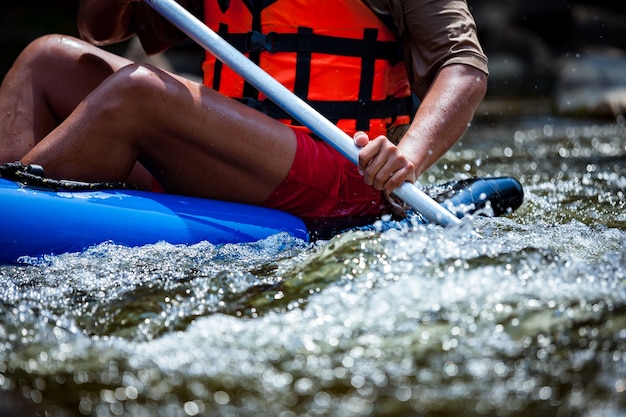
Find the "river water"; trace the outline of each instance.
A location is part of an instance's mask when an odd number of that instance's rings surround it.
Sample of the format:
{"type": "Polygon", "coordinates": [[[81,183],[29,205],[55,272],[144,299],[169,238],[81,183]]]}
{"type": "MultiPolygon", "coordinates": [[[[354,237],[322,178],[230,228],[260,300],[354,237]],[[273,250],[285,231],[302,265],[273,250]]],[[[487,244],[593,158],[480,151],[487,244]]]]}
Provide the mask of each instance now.
{"type": "Polygon", "coordinates": [[[205,243],[187,247],[159,244],[135,249],[103,244],[84,253],[52,257],[19,266],[0,266],[0,384],[3,415],[27,416],[44,410],[51,416],[379,416],[626,416],[626,127],[620,122],[533,117],[476,122],[457,146],[423,177],[424,185],[473,176],[515,176],[525,188],[525,204],[509,217],[472,219],[450,229],[422,225],[348,232],[332,239],[310,244],[279,235],[254,244],[215,246],[205,243]]]}

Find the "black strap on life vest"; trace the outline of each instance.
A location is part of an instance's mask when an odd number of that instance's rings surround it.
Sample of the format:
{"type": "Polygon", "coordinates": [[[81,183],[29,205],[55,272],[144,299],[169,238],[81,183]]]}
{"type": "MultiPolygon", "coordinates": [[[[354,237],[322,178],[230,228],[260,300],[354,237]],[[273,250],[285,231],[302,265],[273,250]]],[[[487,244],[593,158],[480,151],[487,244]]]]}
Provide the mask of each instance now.
{"type": "MultiPolygon", "coordinates": [[[[419,101],[415,95],[408,97],[398,98],[390,96],[383,100],[369,101],[367,105],[367,111],[370,119],[376,119],[391,118],[390,124],[394,123],[396,118],[401,115],[413,115],[417,109],[419,101]]],[[[354,119],[354,115],[357,114],[361,105],[359,101],[327,101],[307,100],[308,104],[330,121],[336,124],[340,119],[354,119]]],[[[275,119],[293,119],[290,115],[269,99],[260,100],[248,97],[238,100],[247,105],[266,114],[275,119]]]]}
{"type": "MultiPolygon", "coordinates": [[[[297,52],[294,85],[294,94],[303,99],[307,100],[309,93],[311,60],[313,49],[313,31],[311,28],[299,27],[297,36],[295,52],[297,52]]],[[[292,118],[292,124],[297,125],[301,124],[294,118],[292,118]]]]}
{"type": "Polygon", "coordinates": [[[375,57],[374,53],[377,40],[378,29],[365,29],[361,54],[362,54],[362,59],[360,81],[358,103],[356,117],[356,130],[368,130],[371,111],[370,108],[375,71],[375,57]]]}
{"type": "MultiPolygon", "coordinates": [[[[213,81],[212,88],[217,91],[219,91],[221,82],[221,76],[223,68],[223,63],[219,60],[215,60],[214,68],[213,81]]],[[[218,33],[222,38],[226,37],[228,30],[227,24],[220,23],[218,29],[218,33]]]]}
{"type": "MultiPolygon", "coordinates": [[[[256,0],[244,0],[244,3],[249,10],[252,16],[252,30],[261,31],[261,12],[265,6],[262,1],[256,0]]],[[[254,98],[258,97],[259,91],[246,80],[244,84],[243,93],[243,97],[249,96],[254,98]]],[[[261,51],[250,51],[249,55],[249,59],[256,64],[259,65],[260,61],[260,55],[261,51]]]]}
{"type": "MultiPolygon", "coordinates": [[[[253,30],[247,33],[228,33],[227,25],[221,24],[218,33],[239,51],[255,58],[264,50],[270,53],[285,52],[293,52],[297,53],[294,93],[301,98],[334,123],[341,119],[355,119],[357,130],[368,130],[370,119],[390,118],[394,122],[397,116],[414,114],[414,101],[412,97],[400,98],[391,97],[384,100],[371,101],[375,72],[375,60],[388,60],[392,65],[401,61],[402,57],[400,42],[395,41],[377,41],[378,29],[365,29],[363,39],[353,39],[314,34],[312,28],[300,27],[297,33],[286,34],[270,33],[266,34],[253,30]],[[308,101],[311,60],[312,53],[319,53],[360,58],[362,62],[360,80],[359,97],[357,102],[337,101],[308,101]]],[[[244,101],[256,108],[265,109],[272,115],[285,113],[272,103],[255,103],[258,99],[258,91],[244,88],[244,101]]],[[[222,64],[217,61],[214,70],[213,89],[219,89],[222,64]]],[[[294,124],[298,124],[290,115],[280,119],[292,119],[294,124]]]]}

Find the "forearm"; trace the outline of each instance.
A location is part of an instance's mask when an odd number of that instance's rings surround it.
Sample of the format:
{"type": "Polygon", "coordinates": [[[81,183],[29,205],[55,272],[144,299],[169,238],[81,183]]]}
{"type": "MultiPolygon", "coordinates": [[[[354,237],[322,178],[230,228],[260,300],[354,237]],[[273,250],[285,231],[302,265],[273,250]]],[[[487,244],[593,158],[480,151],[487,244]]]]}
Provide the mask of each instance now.
{"type": "Polygon", "coordinates": [[[415,165],[416,177],[420,175],[450,149],[459,139],[467,128],[477,107],[484,97],[486,90],[487,76],[481,71],[469,66],[456,64],[444,67],[439,72],[421,104],[410,127],[399,143],[398,148],[415,165]]]}
{"type": "Polygon", "coordinates": [[[79,5],[77,22],[80,35],[85,40],[96,45],[104,45],[122,41],[127,39],[134,34],[134,29],[132,26],[132,2],[124,0],[81,0],[79,5]]]}

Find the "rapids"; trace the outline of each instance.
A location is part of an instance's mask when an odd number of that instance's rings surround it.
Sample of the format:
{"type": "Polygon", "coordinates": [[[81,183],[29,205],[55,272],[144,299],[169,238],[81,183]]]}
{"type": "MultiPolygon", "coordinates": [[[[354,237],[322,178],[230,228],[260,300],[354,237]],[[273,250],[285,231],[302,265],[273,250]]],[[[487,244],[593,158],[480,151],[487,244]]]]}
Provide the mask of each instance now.
{"type": "Polygon", "coordinates": [[[350,231],[327,241],[308,244],[281,234],[253,244],[173,246],[164,243],[136,248],[102,244],[82,253],[27,260],[20,266],[0,266],[0,414],[4,415],[99,416],[468,416],[624,416],[626,412],[626,128],[623,122],[537,118],[474,123],[459,144],[422,178],[423,185],[474,176],[515,176],[525,186],[525,203],[509,217],[468,219],[451,228],[405,224],[400,230],[380,224],[369,230],[350,231]]]}

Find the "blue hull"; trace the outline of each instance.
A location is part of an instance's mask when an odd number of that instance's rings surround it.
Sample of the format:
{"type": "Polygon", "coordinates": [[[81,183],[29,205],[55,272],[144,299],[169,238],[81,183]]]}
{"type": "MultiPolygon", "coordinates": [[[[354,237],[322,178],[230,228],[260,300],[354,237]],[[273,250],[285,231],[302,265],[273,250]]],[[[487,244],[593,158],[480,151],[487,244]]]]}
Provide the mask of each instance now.
{"type": "Polygon", "coordinates": [[[308,231],[302,220],[286,213],[260,207],[167,194],[122,190],[90,191],[53,191],[24,187],[12,181],[0,178],[0,263],[9,264],[14,263],[22,256],[37,256],[81,251],[90,246],[107,241],[127,246],[137,246],[164,241],[175,244],[190,244],[206,241],[216,244],[249,242],[259,240],[277,233],[286,232],[297,238],[308,239],[308,231]]]}
{"type": "MultiPolygon", "coordinates": [[[[305,223],[300,219],[285,212],[254,206],[168,194],[123,190],[79,191],[56,191],[21,185],[0,177],[0,264],[13,264],[19,262],[19,257],[78,252],[105,241],[127,246],[138,246],[164,241],[174,244],[191,244],[206,241],[216,244],[253,242],[284,231],[298,239],[326,238],[350,228],[363,227],[373,219],[321,219],[305,223]]],[[[523,190],[518,181],[509,177],[468,179],[434,187],[429,194],[459,217],[477,212],[488,205],[493,216],[508,215],[523,203],[523,190]]]]}

